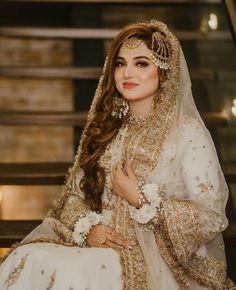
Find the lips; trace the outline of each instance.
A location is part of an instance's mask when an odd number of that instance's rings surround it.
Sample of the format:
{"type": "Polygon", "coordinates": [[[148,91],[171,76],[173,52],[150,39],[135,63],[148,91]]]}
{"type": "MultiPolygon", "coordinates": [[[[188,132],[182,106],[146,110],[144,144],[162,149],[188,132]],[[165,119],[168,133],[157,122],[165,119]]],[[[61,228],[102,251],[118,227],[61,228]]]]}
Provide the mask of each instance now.
{"type": "Polygon", "coordinates": [[[125,82],[124,81],[123,86],[125,89],[130,89],[134,88],[138,86],[138,84],[131,82],[125,82]]]}

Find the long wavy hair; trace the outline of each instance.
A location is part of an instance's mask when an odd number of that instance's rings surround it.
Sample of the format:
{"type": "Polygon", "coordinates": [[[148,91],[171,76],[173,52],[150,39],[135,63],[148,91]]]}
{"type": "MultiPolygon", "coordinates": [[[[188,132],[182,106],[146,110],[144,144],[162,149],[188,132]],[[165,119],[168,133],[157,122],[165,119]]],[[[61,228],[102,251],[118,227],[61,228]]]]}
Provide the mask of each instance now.
{"type": "MultiPolygon", "coordinates": [[[[125,27],[122,30],[112,42],[108,54],[108,59],[106,69],[104,73],[104,79],[102,85],[102,91],[101,96],[95,108],[95,116],[87,128],[86,132],[86,136],[82,144],[81,152],[82,152],[79,160],[80,168],[83,169],[83,176],[80,183],[80,188],[85,195],[85,199],[92,210],[101,212],[102,208],[102,202],[101,197],[104,189],[105,179],[105,173],[103,168],[99,164],[99,159],[109,142],[115,137],[123,123],[123,120],[112,117],[111,113],[113,109],[113,97],[117,92],[114,80],[115,60],[124,41],[129,38],[134,36],[142,40],[146,44],[149,49],[151,49],[152,35],[157,29],[152,27],[145,23],[141,23],[139,24],[132,24],[125,27]]],[[[157,68],[158,70],[160,85],[165,77],[165,71],[161,69],[157,68]]]]}

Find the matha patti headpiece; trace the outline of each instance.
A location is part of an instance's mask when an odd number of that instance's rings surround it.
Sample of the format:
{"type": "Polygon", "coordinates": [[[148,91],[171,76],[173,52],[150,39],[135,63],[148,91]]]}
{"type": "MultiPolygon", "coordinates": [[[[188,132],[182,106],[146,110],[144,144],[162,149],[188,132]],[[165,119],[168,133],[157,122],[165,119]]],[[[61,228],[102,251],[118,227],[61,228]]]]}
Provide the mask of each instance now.
{"type": "Polygon", "coordinates": [[[170,43],[166,40],[164,35],[157,31],[152,34],[152,38],[151,51],[152,49],[151,57],[151,61],[158,67],[162,69],[167,70],[169,67],[171,63],[172,55],[172,48],[170,43]]]}
{"type": "Polygon", "coordinates": [[[141,46],[142,42],[142,40],[136,37],[131,37],[127,39],[123,42],[121,47],[127,52],[131,52],[130,51],[137,48],[141,46]]]}

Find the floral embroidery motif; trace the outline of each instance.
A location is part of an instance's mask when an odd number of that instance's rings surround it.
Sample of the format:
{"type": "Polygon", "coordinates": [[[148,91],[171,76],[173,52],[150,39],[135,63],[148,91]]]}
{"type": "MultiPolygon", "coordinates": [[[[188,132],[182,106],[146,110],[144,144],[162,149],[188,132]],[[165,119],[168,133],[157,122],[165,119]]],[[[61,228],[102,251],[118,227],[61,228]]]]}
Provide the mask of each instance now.
{"type": "Polygon", "coordinates": [[[15,268],[14,269],[9,275],[6,281],[5,280],[5,285],[7,288],[7,289],[15,283],[16,283],[19,278],[20,275],[23,270],[29,254],[28,253],[23,257],[22,257],[17,267],[15,268]]]}
{"type": "Polygon", "coordinates": [[[45,289],[48,290],[52,290],[55,283],[56,275],[56,271],[55,271],[51,274],[49,284],[47,288],[45,289]]]}

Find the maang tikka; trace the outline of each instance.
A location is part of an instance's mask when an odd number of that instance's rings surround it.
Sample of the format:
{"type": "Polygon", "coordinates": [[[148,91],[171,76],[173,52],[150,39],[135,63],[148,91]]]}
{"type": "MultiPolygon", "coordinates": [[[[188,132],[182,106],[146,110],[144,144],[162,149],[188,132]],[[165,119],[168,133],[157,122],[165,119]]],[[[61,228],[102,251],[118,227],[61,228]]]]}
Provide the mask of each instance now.
{"type": "Polygon", "coordinates": [[[112,116],[120,119],[128,113],[129,109],[129,105],[127,101],[121,96],[119,97],[117,92],[113,98],[113,109],[111,113],[112,116]]]}

